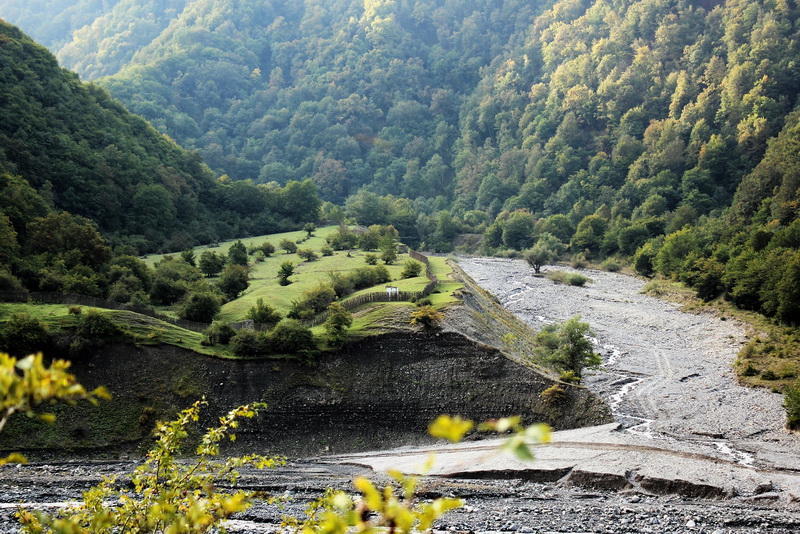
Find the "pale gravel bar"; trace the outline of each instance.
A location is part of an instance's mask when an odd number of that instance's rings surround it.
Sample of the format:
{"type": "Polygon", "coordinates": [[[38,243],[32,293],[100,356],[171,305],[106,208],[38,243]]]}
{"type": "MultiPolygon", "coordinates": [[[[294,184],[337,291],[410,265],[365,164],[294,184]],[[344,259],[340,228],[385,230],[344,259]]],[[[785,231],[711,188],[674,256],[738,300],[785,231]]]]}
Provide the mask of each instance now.
{"type": "MultiPolygon", "coordinates": [[[[606,363],[600,370],[587,375],[585,383],[614,406],[616,418],[633,433],[681,448],[699,448],[704,453],[763,467],[800,469],[800,438],[784,429],[785,416],[781,396],[767,390],[744,387],[737,383],[731,367],[745,339],[743,325],[708,314],[682,312],[677,304],[642,294],[644,280],[623,274],[592,270],[579,271],[593,281],[583,287],[559,285],[542,276],[534,276],[533,270],[522,260],[483,258],[459,258],[459,264],[477,283],[497,297],[502,304],[535,329],[579,315],[592,326],[606,363]]],[[[543,270],[575,270],[570,268],[549,266],[543,270]]]]}

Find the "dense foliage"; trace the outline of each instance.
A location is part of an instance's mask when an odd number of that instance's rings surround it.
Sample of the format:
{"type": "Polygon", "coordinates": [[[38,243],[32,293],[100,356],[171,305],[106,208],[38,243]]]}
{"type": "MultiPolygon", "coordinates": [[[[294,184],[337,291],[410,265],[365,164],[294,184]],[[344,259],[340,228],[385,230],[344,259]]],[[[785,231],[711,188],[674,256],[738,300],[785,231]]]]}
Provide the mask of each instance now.
{"type": "MultiPolygon", "coordinates": [[[[11,26],[0,21],[0,99],[0,174],[5,183],[19,176],[37,191],[25,191],[26,198],[4,198],[3,209],[18,236],[26,232],[21,224],[54,208],[92,219],[113,242],[140,253],[165,248],[176,250],[229,237],[292,228],[316,219],[319,202],[312,182],[289,182],[284,188],[273,184],[260,186],[247,182],[232,183],[223,177],[218,182],[196,154],[185,151],[140,119],[125,110],[98,87],[81,83],[74,75],[60,69],[52,55],[11,26]]],[[[1,250],[13,246],[6,220],[0,220],[1,250]]]]}
{"type": "Polygon", "coordinates": [[[188,148],[197,148],[212,168],[236,178],[251,178],[264,182],[313,177],[326,198],[340,201],[366,183],[381,193],[418,197],[445,194],[452,180],[452,146],[457,134],[459,105],[480,78],[480,70],[532,21],[541,4],[517,0],[493,1],[405,2],[337,0],[327,2],[259,0],[232,3],[215,0],[144,2],[138,8],[123,0],[110,12],[74,34],[73,42],[58,51],[66,65],[89,77],[117,71],[123,58],[133,58],[119,73],[101,82],[116,96],[188,148]],[[140,12],[148,13],[144,22],[135,17],[140,12]]]}

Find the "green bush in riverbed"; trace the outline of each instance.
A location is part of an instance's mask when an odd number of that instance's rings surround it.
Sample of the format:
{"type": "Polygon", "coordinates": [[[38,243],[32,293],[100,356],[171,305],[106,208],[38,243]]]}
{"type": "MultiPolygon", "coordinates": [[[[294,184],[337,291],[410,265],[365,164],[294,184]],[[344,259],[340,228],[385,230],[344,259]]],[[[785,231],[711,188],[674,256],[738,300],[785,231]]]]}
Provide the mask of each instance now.
{"type": "Polygon", "coordinates": [[[792,386],[787,387],[785,391],[784,404],[787,415],[787,427],[793,430],[800,430],[800,381],[796,381],[792,386]]]}

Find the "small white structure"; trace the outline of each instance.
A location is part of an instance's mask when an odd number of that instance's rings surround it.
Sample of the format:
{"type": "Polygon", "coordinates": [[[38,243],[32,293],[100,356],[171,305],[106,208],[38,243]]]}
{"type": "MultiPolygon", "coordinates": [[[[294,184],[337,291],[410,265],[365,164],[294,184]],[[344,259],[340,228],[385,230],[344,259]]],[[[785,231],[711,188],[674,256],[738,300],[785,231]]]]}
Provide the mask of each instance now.
{"type": "Polygon", "coordinates": [[[399,290],[397,287],[393,286],[386,286],[386,290],[388,297],[389,295],[390,300],[398,299],[399,297],[399,290]]]}

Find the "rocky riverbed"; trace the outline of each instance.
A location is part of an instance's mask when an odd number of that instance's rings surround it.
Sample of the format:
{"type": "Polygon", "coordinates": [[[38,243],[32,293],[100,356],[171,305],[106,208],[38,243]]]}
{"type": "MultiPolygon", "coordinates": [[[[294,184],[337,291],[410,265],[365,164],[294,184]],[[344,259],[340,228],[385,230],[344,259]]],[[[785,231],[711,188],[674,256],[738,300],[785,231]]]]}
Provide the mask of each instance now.
{"type": "MultiPolygon", "coordinates": [[[[756,467],[800,470],[800,437],[784,430],[785,415],[781,396],[766,390],[743,387],[737,383],[731,365],[746,338],[743,325],[708,314],[686,313],[676,304],[642,294],[643,280],[622,274],[599,271],[580,271],[592,281],[583,287],[560,285],[542,276],[536,276],[524,261],[482,258],[464,258],[458,263],[476,282],[496,296],[502,304],[535,329],[579,314],[595,331],[597,349],[603,354],[604,362],[600,369],[586,373],[585,384],[608,401],[616,420],[631,434],[651,440],[661,446],[682,448],[756,467]]],[[[568,268],[551,266],[543,269],[573,271],[568,268]]]]}
{"type": "MultiPolygon", "coordinates": [[[[458,496],[466,500],[464,507],[447,515],[437,526],[436,532],[479,533],[515,532],[528,533],[626,533],[787,534],[800,530],[800,513],[775,504],[769,499],[754,499],[745,506],[739,501],[695,499],[677,496],[645,495],[523,480],[465,480],[426,478],[420,486],[421,497],[458,496]]],[[[300,460],[279,469],[263,473],[245,472],[241,487],[266,491],[281,498],[278,504],[260,502],[228,524],[229,533],[252,534],[279,532],[284,517],[302,517],[307,503],[320,497],[327,487],[350,490],[352,477],[365,475],[385,482],[385,477],[362,467],[300,460]]],[[[135,465],[131,462],[42,464],[0,469],[0,502],[8,504],[0,506],[0,533],[18,533],[13,518],[18,502],[34,507],[59,507],[76,498],[82,490],[97,482],[101,475],[123,475],[135,465]]]]}
{"type": "MultiPolygon", "coordinates": [[[[439,532],[633,533],[698,532],[709,534],[746,533],[781,534],[800,531],[800,439],[784,430],[780,395],[737,385],[730,366],[745,337],[742,325],[713,316],[684,313],[677,305],[641,294],[643,281],[633,277],[597,271],[583,272],[593,280],[585,287],[568,287],[537,276],[522,261],[473,258],[460,260],[461,268],[534,329],[580,314],[592,327],[605,364],[585,377],[586,385],[610,404],[617,424],[559,432],[553,445],[536,449],[537,463],[524,465],[491,453],[497,445],[490,441],[469,442],[453,447],[431,446],[299,460],[272,472],[246,472],[241,486],[284,497],[279,505],[260,502],[227,526],[230,532],[246,533],[277,532],[284,516],[301,517],[306,504],[322,495],[326,487],[350,490],[352,477],[363,475],[385,482],[382,470],[391,465],[410,473],[430,451],[440,457],[433,475],[422,480],[421,497],[460,496],[467,506],[446,516],[436,527],[439,532]]],[[[12,515],[20,503],[32,507],[59,507],[80,497],[81,492],[110,473],[123,476],[135,467],[135,462],[77,462],[0,467],[0,532],[16,532],[12,515]]]]}

